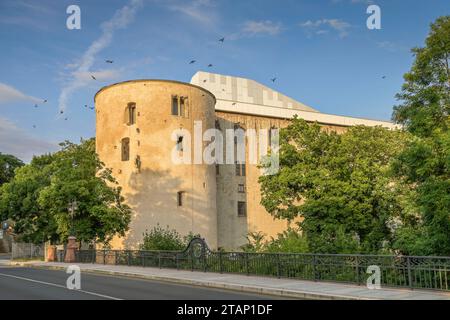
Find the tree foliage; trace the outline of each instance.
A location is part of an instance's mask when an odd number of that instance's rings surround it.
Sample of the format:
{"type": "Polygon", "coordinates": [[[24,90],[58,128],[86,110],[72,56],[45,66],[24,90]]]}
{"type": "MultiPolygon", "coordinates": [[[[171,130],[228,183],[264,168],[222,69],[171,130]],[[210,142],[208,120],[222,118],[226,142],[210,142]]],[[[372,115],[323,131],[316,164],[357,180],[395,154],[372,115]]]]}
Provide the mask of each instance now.
{"type": "Polygon", "coordinates": [[[14,176],[15,169],[16,169],[24,165],[24,164],[21,160],[16,157],[12,155],[6,154],[2,154],[0,151],[0,186],[5,183],[10,181],[14,176]]]}
{"type": "Polygon", "coordinates": [[[390,165],[395,156],[399,154],[407,138],[405,134],[399,131],[392,131],[379,127],[370,127],[358,126],[349,128],[345,133],[339,135],[333,131],[328,132],[321,129],[318,124],[310,124],[296,117],[289,126],[280,132],[280,171],[274,175],[261,177],[262,204],[275,218],[291,220],[301,218],[299,225],[308,239],[310,250],[315,252],[338,253],[360,252],[367,253],[378,252],[393,237],[390,225],[392,218],[401,214],[402,209],[397,198],[399,186],[389,174],[390,165]]]}
{"type": "Polygon", "coordinates": [[[18,169],[16,177],[10,182],[3,185],[0,192],[0,211],[3,217],[14,221],[14,231],[26,241],[39,242],[48,240],[64,242],[72,231],[79,240],[87,242],[94,241],[107,243],[116,235],[124,236],[130,221],[130,209],[125,203],[120,190],[111,174],[110,170],[105,168],[95,152],[95,139],[82,140],[80,144],[74,144],[67,141],[61,144],[62,149],[54,154],[34,157],[30,164],[18,169]],[[76,206],[72,220],[69,214],[69,205],[76,202],[76,206]]]}
{"type": "Polygon", "coordinates": [[[411,69],[404,77],[405,81],[401,92],[397,96],[402,103],[394,108],[393,119],[405,125],[406,129],[415,135],[415,139],[408,143],[407,147],[399,156],[394,166],[396,174],[415,190],[414,202],[418,209],[418,215],[403,225],[399,232],[396,247],[403,252],[413,254],[421,254],[450,255],[450,133],[449,129],[450,123],[449,113],[450,105],[450,16],[445,16],[437,19],[431,26],[431,30],[425,42],[425,47],[413,49],[415,60],[411,69]]]}

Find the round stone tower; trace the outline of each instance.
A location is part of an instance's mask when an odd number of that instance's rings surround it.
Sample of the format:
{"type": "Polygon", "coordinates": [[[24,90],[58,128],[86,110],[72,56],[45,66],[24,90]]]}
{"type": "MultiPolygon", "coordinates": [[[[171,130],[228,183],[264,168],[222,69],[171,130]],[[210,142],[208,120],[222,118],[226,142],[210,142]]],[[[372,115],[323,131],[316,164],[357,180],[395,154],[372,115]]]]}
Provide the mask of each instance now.
{"type": "Polygon", "coordinates": [[[124,248],[137,248],[146,230],[158,225],[175,229],[183,236],[191,233],[203,236],[211,248],[217,248],[216,176],[214,165],[203,164],[194,164],[194,124],[198,128],[200,121],[202,127],[201,134],[215,126],[215,98],[213,94],[198,86],[174,81],[156,80],[135,80],[114,84],[103,88],[95,95],[96,113],[96,147],[99,157],[111,171],[119,183],[127,203],[133,210],[132,220],[126,237],[114,239],[111,244],[115,249],[124,248]],[[191,159],[180,164],[173,159],[191,159]]]}

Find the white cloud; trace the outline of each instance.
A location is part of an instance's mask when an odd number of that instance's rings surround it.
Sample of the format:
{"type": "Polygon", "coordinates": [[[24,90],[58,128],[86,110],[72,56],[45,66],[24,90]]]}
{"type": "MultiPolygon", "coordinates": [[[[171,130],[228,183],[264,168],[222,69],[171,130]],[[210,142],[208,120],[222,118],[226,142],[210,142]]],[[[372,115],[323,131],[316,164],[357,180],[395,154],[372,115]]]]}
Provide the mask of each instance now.
{"type": "Polygon", "coordinates": [[[137,11],[141,6],[143,2],[142,0],[130,0],[129,4],[116,11],[112,18],[102,24],[102,35],[90,45],[81,58],[79,62],[69,65],[76,70],[70,74],[70,79],[66,83],[61,92],[59,98],[59,109],[64,111],[67,107],[68,100],[71,94],[76,90],[86,86],[94,80],[90,77],[93,75],[99,80],[108,80],[118,75],[118,71],[114,70],[92,71],[90,70],[95,60],[97,54],[102,50],[110,45],[115,31],[126,27],[134,18],[137,11]],[[99,78],[96,77],[97,74],[99,78]]]}
{"type": "Polygon", "coordinates": [[[11,154],[27,162],[30,161],[33,155],[40,155],[46,153],[56,151],[59,145],[42,140],[31,135],[22,129],[18,128],[15,124],[8,120],[0,117],[0,152],[7,154],[11,154]]]}
{"type": "Polygon", "coordinates": [[[322,19],[314,21],[309,20],[300,24],[300,27],[304,28],[309,35],[318,34],[318,35],[327,33],[331,30],[338,32],[339,37],[342,38],[346,37],[348,34],[348,30],[351,26],[350,24],[340,19],[322,19]]]}
{"type": "Polygon", "coordinates": [[[376,44],[379,48],[384,49],[391,52],[403,51],[407,51],[410,50],[406,47],[397,43],[396,43],[389,41],[380,41],[382,42],[377,42],[376,44]]]}
{"type": "Polygon", "coordinates": [[[269,20],[257,21],[253,21],[251,20],[244,23],[239,31],[226,37],[227,40],[236,40],[244,38],[249,38],[257,36],[274,36],[282,32],[282,27],[281,23],[276,23],[269,20]]]}
{"type": "Polygon", "coordinates": [[[31,96],[25,94],[11,86],[7,85],[3,83],[0,83],[0,104],[12,103],[17,102],[28,102],[37,103],[42,102],[42,99],[41,99],[31,96]]]}
{"type": "Polygon", "coordinates": [[[169,5],[168,8],[173,11],[179,12],[203,24],[208,24],[208,25],[212,24],[215,20],[214,15],[211,14],[210,10],[206,9],[213,7],[213,3],[209,0],[196,0],[192,1],[184,1],[180,3],[172,4],[169,5]]]}
{"type": "Polygon", "coordinates": [[[267,20],[265,21],[247,21],[244,26],[242,30],[243,33],[249,35],[265,34],[270,35],[275,35],[281,32],[281,24],[272,22],[272,21],[267,20]]]}

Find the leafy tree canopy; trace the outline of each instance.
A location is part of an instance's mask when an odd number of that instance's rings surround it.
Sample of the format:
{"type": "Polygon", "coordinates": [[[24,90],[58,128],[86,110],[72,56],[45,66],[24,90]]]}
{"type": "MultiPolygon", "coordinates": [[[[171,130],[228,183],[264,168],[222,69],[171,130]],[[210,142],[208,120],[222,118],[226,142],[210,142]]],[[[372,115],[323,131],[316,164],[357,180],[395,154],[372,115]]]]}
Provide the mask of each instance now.
{"type": "Polygon", "coordinates": [[[407,148],[399,155],[398,159],[394,164],[394,170],[406,183],[410,184],[416,193],[413,201],[421,214],[400,229],[396,245],[398,249],[406,253],[419,254],[450,255],[450,116],[450,16],[445,16],[438,19],[431,25],[431,29],[425,43],[425,47],[413,49],[415,60],[411,69],[404,77],[405,83],[398,97],[402,104],[394,108],[393,117],[397,122],[405,124],[407,130],[417,137],[408,143],[407,148]]]}
{"type": "Polygon", "coordinates": [[[3,154],[0,151],[0,186],[5,183],[10,181],[14,176],[15,169],[20,167],[24,165],[24,164],[21,160],[14,156],[13,155],[3,154]]]}
{"type": "Polygon", "coordinates": [[[61,144],[62,150],[53,154],[34,157],[30,164],[18,169],[16,177],[10,182],[3,185],[0,191],[0,211],[3,218],[14,220],[14,232],[23,237],[25,241],[40,242],[48,240],[55,241],[65,241],[72,231],[79,241],[95,241],[106,243],[110,241],[114,235],[125,235],[130,221],[131,210],[124,202],[121,191],[112,175],[110,170],[105,168],[95,152],[95,139],[82,140],[80,144],[74,144],[67,141],[61,144]],[[73,220],[69,214],[69,205],[74,203],[73,220]]]}
{"type": "Polygon", "coordinates": [[[358,126],[349,128],[346,132],[340,135],[322,130],[318,124],[310,124],[296,117],[289,126],[280,132],[280,171],[274,175],[261,177],[262,203],[266,210],[276,218],[291,220],[301,218],[299,225],[308,239],[310,250],[314,252],[340,253],[355,252],[373,253],[382,249],[386,242],[391,240],[392,232],[390,225],[392,218],[401,214],[402,210],[397,197],[399,186],[388,174],[391,162],[400,152],[404,143],[407,139],[406,134],[399,131],[392,131],[379,127],[370,127],[358,126]]]}

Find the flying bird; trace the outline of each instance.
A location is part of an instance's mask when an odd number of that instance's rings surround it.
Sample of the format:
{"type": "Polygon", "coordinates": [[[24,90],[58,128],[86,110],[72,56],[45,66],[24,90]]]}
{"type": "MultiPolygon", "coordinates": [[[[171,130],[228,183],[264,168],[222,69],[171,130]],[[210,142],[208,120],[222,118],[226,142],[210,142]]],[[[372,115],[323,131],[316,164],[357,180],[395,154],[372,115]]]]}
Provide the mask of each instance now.
{"type": "Polygon", "coordinates": [[[276,78],[272,78],[271,81],[274,82],[278,79],[275,77],[276,78]]]}
{"type": "Polygon", "coordinates": [[[89,105],[84,105],[85,108],[89,107],[87,106],[89,105]]]}
{"type": "Polygon", "coordinates": [[[385,79],[386,77],[387,76],[382,76],[382,79],[385,79]]]}
{"type": "Polygon", "coordinates": [[[36,125],[31,126],[34,128],[36,128],[36,125]]]}
{"type": "Polygon", "coordinates": [[[225,37],[224,37],[220,39],[219,38],[219,42],[220,42],[224,43],[225,39],[225,37]]]}
{"type": "Polygon", "coordinates": [[[190,64],[194,64],[196,61],[197,60],[192,60],[188,63],[190,64]]]}
{"type": "Polygon", "coordinates": [[[111,64],[115,61],[111,60],[105,60],[106,63],[109,63],[111,64]]]}
{"type": "Polygon", "coordinates": [[[209,64],[208,67],[213,67],[213,64],[209,64]]]}
{"type": "Polygon", "coordinates": [[[61,109],[60,114],[63,114],[65,112],[62,110],[61,109]]]}
{"type": "Polygon", "coordinates": [[[94,110],[96,108],[94,107],[90,107],[91,110],[94,110]]]}
{"type": "Polygon", "coordinates": [[[44,99],[43,102],[45,103],[49,100],[46,99],[44,99]]]}
{"type": "Polygon", "coordinates": [[[97,80],[92,74],[91,77],[93,80],[97,80]]]}

